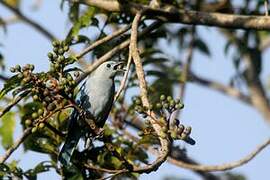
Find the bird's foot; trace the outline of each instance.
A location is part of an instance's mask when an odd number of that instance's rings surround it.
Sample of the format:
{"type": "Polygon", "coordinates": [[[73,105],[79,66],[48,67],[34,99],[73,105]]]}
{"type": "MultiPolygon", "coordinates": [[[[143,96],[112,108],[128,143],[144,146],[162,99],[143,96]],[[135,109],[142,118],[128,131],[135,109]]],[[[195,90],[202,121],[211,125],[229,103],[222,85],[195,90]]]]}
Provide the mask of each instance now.
{"type": "Polygon", "coordinates": [[[104,135],[104,128],[97,128],[93,131],[95,131],[96,137],[94,138],[98,139],[102,139],[104,135]]]}

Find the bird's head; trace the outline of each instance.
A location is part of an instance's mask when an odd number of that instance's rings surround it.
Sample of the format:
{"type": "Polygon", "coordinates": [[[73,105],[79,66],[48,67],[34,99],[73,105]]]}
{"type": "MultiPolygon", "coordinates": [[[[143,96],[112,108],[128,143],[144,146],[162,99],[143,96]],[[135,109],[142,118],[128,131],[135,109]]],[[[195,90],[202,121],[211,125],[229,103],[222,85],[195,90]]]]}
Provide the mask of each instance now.
{"type": "Polygon", "coordinates": [[[108,61],[103,63],[95,70],[95,74],[97,73],[103,76],[106,76],[110,78],[114,78],[115,76],[118,72],[122,72],[124,71],[123,66],[124,66],[124,62],[108,61]]]}

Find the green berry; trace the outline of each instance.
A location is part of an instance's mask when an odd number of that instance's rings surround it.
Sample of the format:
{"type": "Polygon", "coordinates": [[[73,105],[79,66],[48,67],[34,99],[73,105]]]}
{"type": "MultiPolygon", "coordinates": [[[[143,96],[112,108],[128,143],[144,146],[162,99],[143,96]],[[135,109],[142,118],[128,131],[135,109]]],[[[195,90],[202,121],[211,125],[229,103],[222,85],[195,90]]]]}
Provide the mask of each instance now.
{"type": "Polygon", "coordinates": [[[53,50],[57,55],[58,52],[58,47],[54,47],[53,50]]]}
{"type": "Polygon", "coordinates": [[[168,103],[164,103],[166,104],[163,104],[163,108],[168,109],[169,108],[169,104],[168,103]]]}
{"type": "Polygon", "coordinates": [[[57,69],[59,69],[60,66],[57,62],[55,65],[54,63],[54,68],[57,69]]]}
{"type": "Polygon", "coordinates": [[[33,114],[31,115],[33,119],[36,119],[38,117],[38,113],[34,112],[35,113],[31,113],[33,114]]]}
{"type": "Polygon", "coordinates": [[[168,130],[168,129],[165,125],[165,127],[162,127],[162,130],[165,134],[168,130]]]}
{"type": "Polygon", "coordinates": [[[160,97],[160,100],[163,101],[167,98],[166,97],[163,93],[160,97]]]}
{"type": "Polygon", "coordinates": [[[162,132],[160,132],[160,137],[164,139],[165,139],[167,135],[166,136],[166,132],[165,134],[162,130],[162,132]]]}
{"type": "Polygon", "coordinates": [[[35,133],[37,131],[37,127],[33,127],[31,130],[32,133],[35,133]]]}
{"type": "Polygon", "coordinates": [[[15,68],[17,71],[21,71],[21,66],[20,65],[16,65],[15,68]]]}
{"type": "Polygon", "coordinates": [[[156,106],[157,109],[161,109],[162,108],[162,104],[161,103],[157,103],[156,106]]]}
{"type": "Polygon", "coordinates": [[[175,106],[175,102],[176,101],[172,100],[170,102],[169,101],[170,107],[174,108],[175,106]]]}
{"type": "Polygon", "coordinates": [[[34,101],[37,101],[39,99],[38,95],[34,95],[33,98],[34,101]]]}
{"type": "Polygon", "coordinates": [[[176,99],[175,102],[177,104],[179,104],[181,102],[180,99],[176,99]]]}
{"type": "Polygon", "coordinates": [[[63,47],[63,49],[66,53],[69,49],[69,45],[68,47],[67,45],[63,47]]]}
{"type": "Polygon", "coordinates": [[[167,99],[167,101],[171,102],[170,101],[174,99],[170,96],[168,96],[167,99]]]}
{"type": "Polygon", "coordinates": [[[16,76],[20,79],[23,78],[23,73],[20,73],[16,76]]]}
{"type": "Polygon", "coordinates": [[[138,97],[135,101],[136,106],[137,105],[141,105],[141,101],[138,97]]]}
{"type": "Polygon", "coordinates": [[[74,78],[70,75],[72,74],[67,74],[66,77],[68,81],[72,81],[73,79],[74,78]]]}
{"type": "Polygon", "coordinates": [[[64,50],[61,48],[60,49],[59,48],[57,52],[59,53],[57,54],[63,55],[64,54],[64,50]]]}
{"type": "Polygon", "coordinates": [[[47,54],[48,58],[53,59],[53,54],[54,53],[50,52],[47,54]]]}
{"type": "Polygon", "coordinates": [[[54,47],[58,47],[60,44],[60,42],[56,40],[52,42],[52,44],[54,47]]]}
{"type": "Polygon", "coordinates": [[[29,119],[27,119],[26,121],[25,119],[25,124],[26,126],[30,126],[32,123],[33,122],[29,119]]]}
{"type": "Polygon", "coordinates": [[[40,116],[43,115],[44,111],[41,107],[39,110],[38,108],[38,113],[40,116]]]}
{"type": "Polygon", "coordinates": [[[184,108],[184,104],[178,103],[180,104],[176,104],[175,107],[177,109],[183,109],[184,108]]]}
{"type": "Polygon", "coordinates": [[[166,119],[163,117],[161,117],[160,120],[161,123],[166,124],[166,119]]]}
{"type": "Polygon", "coordinates": [[[32,63],[29,68],[31,72],[32,71],[33,71],[35,67],[32,63]]]}
{"type": "Polygon", "coordinates": [[[65,58],[62,54],[60,57],[59,55],[59,61],[62,62],[66,59],[65,58]]]}
{"type": "Polygon", "coordinates": [[[58,56],[57,54],[53,54],[53,59],[56,60],[58,56]]]}
{"type": "Polygon", "coordinates": [[[41,129],[45,127],[45,123],[41,123],[38,125],[38,129],[39,128],[41,129]]]}

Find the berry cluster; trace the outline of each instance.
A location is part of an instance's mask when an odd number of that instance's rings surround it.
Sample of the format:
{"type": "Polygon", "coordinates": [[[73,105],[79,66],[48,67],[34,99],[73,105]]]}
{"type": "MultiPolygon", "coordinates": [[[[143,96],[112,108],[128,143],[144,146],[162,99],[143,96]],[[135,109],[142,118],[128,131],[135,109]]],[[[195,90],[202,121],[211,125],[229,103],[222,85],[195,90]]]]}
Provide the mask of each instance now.
{"type": "MultiPolygon", "coordinates": [[[[32,113],[23,123],[28,127],[32,127],[32,132],[36,132],[38,128],[44,128],[45,126],[43,119],[58,108],[63,107],[68,104],[68,99],[73,96],[75,85],[76,87],[76,82],[72,75],[64,68],[69,64],[74,63],[74,58],[66,57],[63,54],[69,50],[69,46],[65,42],[55,41],[51,44],[53,44],[53,52],[48,53],[48,56],[51,62],[51,70],[47,73],[34,73],[34,65],[28,64],[22,67],[18,65],[10,68],[11,73],[16,73],[15,78],[21,83],[17,89],[18,92],[13,94],[17,94],[23,91],[27,90],[30,92],[29,95],[32,99],[38,106],[32,113]]],[[[79,73],[75,71],[74,76],[78,78],[79,73]]]]}
{"type": "MultiPolygon", "coordinates": [[[[182,123],[181,125],[179,119],[173,119],[171,123],[170,121],[171,117],[171,114],[177,110],[185,108],[184,107],[184,106],[179,99],[174,100],[171,96],[160,95],[160,101],[154,105],[151,105],[147,108],[142,106],[141,98],[137,97],[133,98],[133,102],[135,106],[135,111],[142,115],[145,119],[148,115],[147,111],[150,110],[156,111],[156,113],[160,115],[160,117],[157,121],[157,122],[162,128],[162,132],[159,133],[159,134],[161,138],[166,138],[169,134],[172,139],[178,139],[186,141],[191,138],[189,136],[191,133],[192,128],[189,126],[185,127],[182,123]]],[[[141,136],[147,135],[155,133],[149,120],[145,120],[145,128],[141,131],[138,132],[138,135],[141,136]]]]}

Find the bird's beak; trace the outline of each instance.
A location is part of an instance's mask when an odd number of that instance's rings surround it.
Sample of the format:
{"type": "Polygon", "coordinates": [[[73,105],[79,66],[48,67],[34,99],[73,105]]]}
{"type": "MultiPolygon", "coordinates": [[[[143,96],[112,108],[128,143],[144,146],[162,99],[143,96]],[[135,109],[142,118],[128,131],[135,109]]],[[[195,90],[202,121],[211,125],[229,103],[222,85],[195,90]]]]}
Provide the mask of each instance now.
{"type": "Polygon", "coordinates": [[[127,70],[124,68],[125,62],[123,61],[118,62],[115,66],[117,71],[118,72],[123,72],[127,70]]]}

